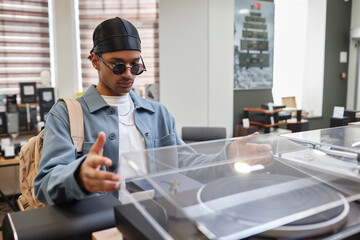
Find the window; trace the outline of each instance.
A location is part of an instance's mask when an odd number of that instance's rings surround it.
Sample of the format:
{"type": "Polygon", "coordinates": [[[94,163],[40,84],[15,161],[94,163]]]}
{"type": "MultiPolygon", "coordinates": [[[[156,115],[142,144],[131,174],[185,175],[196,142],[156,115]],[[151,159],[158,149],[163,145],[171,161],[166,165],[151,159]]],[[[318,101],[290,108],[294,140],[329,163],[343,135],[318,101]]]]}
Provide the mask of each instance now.
{"type": "Polygon", "coordinates": [[[0,0],[0,94],[17,94],[17,97],[20,98],[19,82],[37,82],[37,87],[41,87],[41,72],[45,70],[50,71],[50,65],[49,31],[48,10],[48,0],[0,0]]]}
{"type": "Polygon", "coordinates": [[[139,0],[135,1],[123,0],[103,0],[99,1],[83,0],[79,0],[79,16],[81,55],[82,76],[83,88],[85,90],[92,84],[97,84],[98,80],[97,71],[92,67],[91,63],[87,58],[93,46],[92,39],[93,32],[97,25],[104,20],[118,16],[132,22],[138,30],[142,41],[142,54],[147,70],[148,71],[137,77],[134,86],[134,87],[139,89],[142,96],[145,90],[145,84],[149,84],[158,83],[159,76],[158,65],[158,0],[139,0]]]}

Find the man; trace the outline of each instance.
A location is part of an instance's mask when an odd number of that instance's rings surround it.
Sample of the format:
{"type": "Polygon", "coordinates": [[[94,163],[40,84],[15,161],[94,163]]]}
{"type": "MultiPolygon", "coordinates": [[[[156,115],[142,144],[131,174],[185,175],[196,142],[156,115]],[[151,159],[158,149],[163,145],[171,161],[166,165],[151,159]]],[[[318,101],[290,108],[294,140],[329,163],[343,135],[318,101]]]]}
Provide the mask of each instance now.
{"type": "MultiPolygon", "coordinates": [[[[141,42],[137,29],[127,20],[116,17],[105,21],[99,24],[94,31],[93,38],[94,45],[89,57],[93,66],[98,72],[99,81],[97,86],[91,86],[78,100],[82,106],[84,118],[84,132],[85,138],[81,157],[77,157],[78,154],[70,139],[69,122],[66,107],[63,102],[56,103],[48,114],[44,135],[44,144],[38,174],[34,182],[35,194],[40,201],[51,205],[85,198],[90,195],[98,195],[110,192],[117,197],[120,188],[118,170],[122,178],[129,177],[129,166],[123,165],[119,167],[119,153],[127,151],[138,151],[146,149],[171,145],[183,145],[184,143],[178,136],[175,126],[175,120],[163,105],[143,99],[135,94],[131,89],[136,76],[147,70],[141,56],[141,42]]],[[[151,172],[156,171],[156,162],[139,158],[137,164],[143,172],[151,172]]],[[[186,162],[175,159],[171,160],[174,166],[189,164],[194,160],[188,157],[186,162]]],[[[236,146],[230,146],[229,150],[233,149],[237,150],[236,146]]]]}

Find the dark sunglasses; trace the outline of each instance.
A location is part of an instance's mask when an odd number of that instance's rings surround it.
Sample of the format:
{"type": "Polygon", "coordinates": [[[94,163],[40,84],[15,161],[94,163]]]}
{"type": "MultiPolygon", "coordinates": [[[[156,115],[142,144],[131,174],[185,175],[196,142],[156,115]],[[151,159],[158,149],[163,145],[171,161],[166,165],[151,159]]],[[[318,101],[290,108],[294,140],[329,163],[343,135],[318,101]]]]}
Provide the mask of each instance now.
{"type": "Polygon", "coordinates": [[[120,62],[113,64],[113,68],[112,68],[97,54],[95,55],[103,62],[105,66],[111,70],[114,74],[119,75],[120,75],[125,72],[127,68],[130,68],[130,72],[134,75],[139,75],[143,73],[146,69],[145,65],[141,56],[140,57],[142,63],[137,63],[130,67],[126,67],[126,65],[125,64],[120,62]]]}

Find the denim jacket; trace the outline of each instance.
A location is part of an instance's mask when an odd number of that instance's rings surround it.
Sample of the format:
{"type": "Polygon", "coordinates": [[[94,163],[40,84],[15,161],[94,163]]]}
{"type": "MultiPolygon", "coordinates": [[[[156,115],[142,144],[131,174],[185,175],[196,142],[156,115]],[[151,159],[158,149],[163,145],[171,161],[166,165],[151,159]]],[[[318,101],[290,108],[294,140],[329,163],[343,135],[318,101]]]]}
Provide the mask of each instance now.
{"type": "MultiPolygon", "coordinates": [[[[49,205],[67,202],[84,198],[88,196],[79,186],[75,178],[75,174],[84,159],[97,138],[99,132],[104,131],[107,137],[103,150],[103,155],[109,157],[114,162],[111,167],[102,167],[103,170],[114,172],[118,171],[119,147],[119,132],[117,108],[112,107],[108,105],[97,91],[96,86],[92,85],[78,100],[82,107],[84,119],[84,140],[82,156],[78,157],[76,149],[72,142],[69,127],[69,121],[66,106],[64,102],[60,101],[55,104],[49,112],[45,127],[43,149],[38,174],[34,181],[34,187],[36,198],[49,205]]],[[[183,145],[184,143],[179,137],[176,130],[174,118],[163,105],[141,98],[130,90],[130,95],[134,103],[134,117],[136,126],[144,138],[147,149],[173,145],[183,145]]],[[[154,160],[150,158],[148,164],[150,172],[156,171],[157,166],[154,160]]],[[[167,164],[177,168],[180,161],[176,158],[168,160],[167,164]]],[[[117,197],[118,191],[112,193],[117,197]]],[[[99,195],[100,193],[91,195],[99,195]]]]}

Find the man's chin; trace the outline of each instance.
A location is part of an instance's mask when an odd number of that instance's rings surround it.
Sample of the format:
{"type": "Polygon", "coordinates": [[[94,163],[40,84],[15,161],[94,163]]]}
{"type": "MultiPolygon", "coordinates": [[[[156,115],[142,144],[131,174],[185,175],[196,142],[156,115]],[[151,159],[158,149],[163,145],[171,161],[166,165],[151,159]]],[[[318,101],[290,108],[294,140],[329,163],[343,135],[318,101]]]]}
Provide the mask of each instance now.
{"type": "Polygon", "coordinates": [[[120,95],[126,95],[128,93],[130,93],[128,92],[132,89],[130,88],[120,88],[122,89],[117,89],[115,92],[120,95]]]}

